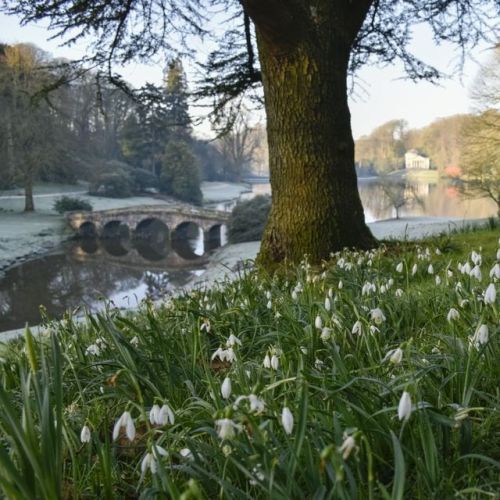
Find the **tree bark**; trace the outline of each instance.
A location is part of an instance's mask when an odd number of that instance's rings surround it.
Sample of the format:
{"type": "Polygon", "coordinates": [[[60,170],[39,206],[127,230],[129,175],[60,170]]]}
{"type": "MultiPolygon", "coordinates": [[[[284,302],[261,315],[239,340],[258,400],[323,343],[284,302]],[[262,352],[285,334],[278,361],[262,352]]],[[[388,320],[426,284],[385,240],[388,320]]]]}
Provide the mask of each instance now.
{"type": "Polygon", "coordinates": [[[24,187],[25,191],[25,207],[24,211],[27,212],[33,212],[34,210],[33,186],[33,182],[32,175],[27,174],[25,177],[24,187]]]}
{"type": "MultiPolygon", "coordinates": [[[[310,262],[317,263],[329,257],[330,253],[346,247],[369,248],[376,246],[376,241],[365,224],[363,208],[359,196],[354,165],[354,148],[347,97],[347,74],[350,49],[368,7],[354,19],[348,2],[327,0],[319,5],[325,8],[296,11],[292,17],[300,26],[294,26],[295,39],[280,37],[279,26],[267,22],[263,30],[259,29],[258,16],[255,12],[257,39],[263,79],[269,148],[270,179],[272,188],[272,208],[264,234],[258,259],[266,268],[283,261],[299,262],[307,253],[310,262]]],[[[251,8],[255,9],[258,2],[253,0],[251,8]]],[[[294,2],[303,6],[309,2],[294,2]]]]}

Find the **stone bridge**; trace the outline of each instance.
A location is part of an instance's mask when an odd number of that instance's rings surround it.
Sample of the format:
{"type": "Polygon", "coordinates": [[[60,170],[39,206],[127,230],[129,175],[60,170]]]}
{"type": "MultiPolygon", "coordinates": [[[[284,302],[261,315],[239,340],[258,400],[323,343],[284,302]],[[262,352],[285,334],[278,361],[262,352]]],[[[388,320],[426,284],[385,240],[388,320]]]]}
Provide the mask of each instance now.
{"type": "Polygon", "coordinates": [[[191,238],[197,238],[202,230],[204,236],[205,248],[215,248],[223,243],[222,232],[229,218],[229,213],[205,209],[174,205],[144,205],[117,209],[86,212],[77,211],[68,213],[66,217],[70,226],[81,236],[86,236],[104,238],[121,238],[148,239],[157,244],[163,243],[170,239],[170,241],[191,238]]]}

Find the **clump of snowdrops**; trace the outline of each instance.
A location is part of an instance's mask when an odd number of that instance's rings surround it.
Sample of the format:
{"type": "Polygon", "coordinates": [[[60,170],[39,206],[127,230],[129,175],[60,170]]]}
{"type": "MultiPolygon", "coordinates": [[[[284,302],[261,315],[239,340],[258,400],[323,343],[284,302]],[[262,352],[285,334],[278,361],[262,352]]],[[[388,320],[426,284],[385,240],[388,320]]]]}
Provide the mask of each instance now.
{"type": "Polygon", "coordinates": [[[158,308],[147,302],[138,313],[128,314],[109,309],[80,323],[69,317],[49,327],[50,334],[35,339],[28,330],[23,341],[3,345],[0,354],[0,486],[7,498],[274,498],[450,498],[493,497],[500,489],[499,310],[500,252],[496,234],[488,232],[457,237],[468,239],[461,252],[439,242],[384,246],[371,252],[339,252],[317,269],[306,262],[280,275],[266,276],[254,270],[239,279],[171,298],[158,308]]]}

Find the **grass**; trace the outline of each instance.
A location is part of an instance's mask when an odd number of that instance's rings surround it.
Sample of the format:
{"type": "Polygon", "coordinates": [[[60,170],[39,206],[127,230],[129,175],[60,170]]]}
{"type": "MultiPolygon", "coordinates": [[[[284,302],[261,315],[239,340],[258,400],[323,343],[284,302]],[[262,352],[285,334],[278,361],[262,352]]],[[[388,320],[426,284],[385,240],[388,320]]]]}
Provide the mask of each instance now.
{"type": "Polygon", "coordinates": [[[78,325],[70,316],[52,326],[50,335],[34,339],[28,331],[24,340],[3,345],[0,354],[0,486],[7,498],[183,498],[363,499],[496,498],[500,489],[499,299],[491,305],[484,298],[488,285],[499,279],[488,274],[498,260],[498,230],[483,229],[419,243],[393,243],[371,253],[342,252],[318,269],[305,263],[283,275],[268,276],[253,270],[236,280],[171,299],[159,308],[147,302],[139,312],[127,316],[111,309],[78,325]],[[472,266],[472,250],[481,255],[481,279],[462,273],[466,260],[472,266]],[[127,410],[132,415],[127,431],[122,427],[116,440],[111,439],[116,420],[127,410]],[[155,404],[174,413],[174,421],[153,411],[155,404]],[[90,442],[81,442],[80,433],[84,425],[90,429],[90,442]],[[488,339],[475,335],[480,325],[488,325],[488,339]],[[404,391],[410,395],[411,404],[400,405],[404,391]],[[458,318],[447,320],[451,308],[458,310],[458,318]]]}

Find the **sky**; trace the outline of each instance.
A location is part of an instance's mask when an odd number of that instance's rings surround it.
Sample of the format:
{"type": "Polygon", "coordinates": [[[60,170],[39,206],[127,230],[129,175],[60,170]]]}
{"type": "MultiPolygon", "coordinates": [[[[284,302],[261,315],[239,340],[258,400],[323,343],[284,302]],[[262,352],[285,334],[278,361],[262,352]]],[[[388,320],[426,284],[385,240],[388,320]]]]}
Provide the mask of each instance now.
{"type": "MultiPolygon", "coordinates": [[[[425,61],[434,65],[450,77],[442,80],[438,86],[425,82],[414,83],[404,78],[404,73],[400,66],[376,67],[372,66],[363,68],[357,75],[357,83],[353,94],[350,99],[351,119],[354,138],[369,133],[376,127],[392,119],[404,118],[412,129],[427,125],[437,118],[472,111],[472,103],[469,96],[471,86],[479,67],[487,61],[489,56],[489,47],[485,45],[477,47],[471,54],[467,54],[465,65],[461,75],[454,71],[459,53],[451,46],[435,47],[429,32],[424,28],[418,28],[414,37],[414,49],[425,61]]],[[[19,18],[0,14],[0,42],[8,43],[31,42],[57,57],[75,59],[84,55],[87,47],[82,44],[69,47],[61,46],[61,39],[49,40],[53,33],[48,31],[44,22],[20,27],[19,18]]],[[[126,80],[136,87],[143,85],[146,81],[159,84],[163,75],[163,64],[159,61],[152,61],[150,65],[131,64],[120,71],[126,80]]],[[[202,136],[210,136],[210,130],[206,121],[196,132],[202,136]]],[[[256,115],[254,121],[263,121],[262,116],[256,115]]],[[[200,47],[200,51],[207,52],[206,48],[200,47]]]]}

